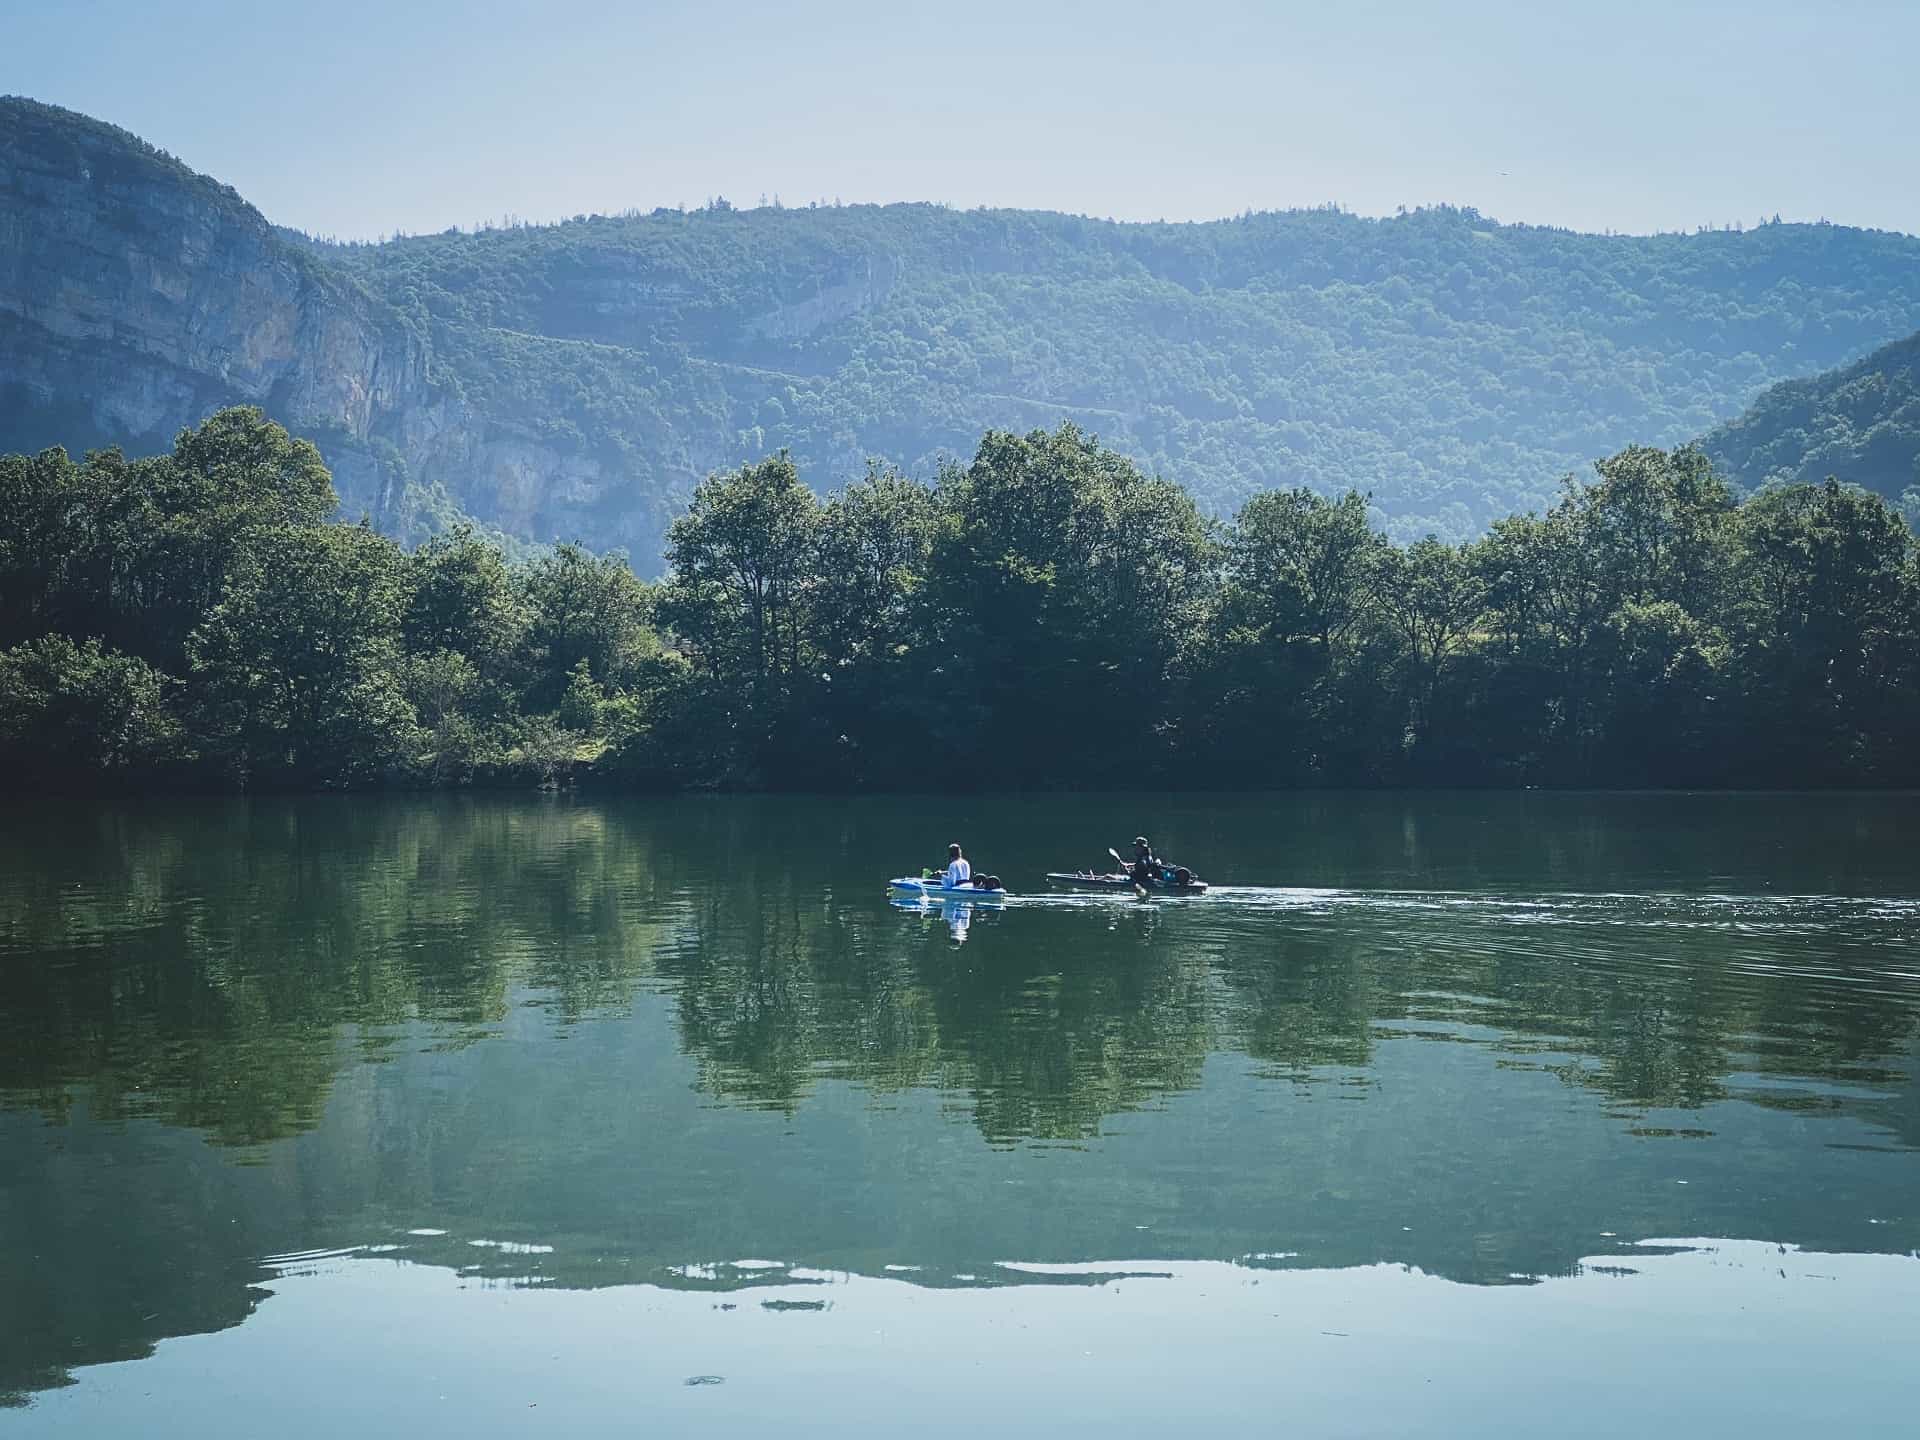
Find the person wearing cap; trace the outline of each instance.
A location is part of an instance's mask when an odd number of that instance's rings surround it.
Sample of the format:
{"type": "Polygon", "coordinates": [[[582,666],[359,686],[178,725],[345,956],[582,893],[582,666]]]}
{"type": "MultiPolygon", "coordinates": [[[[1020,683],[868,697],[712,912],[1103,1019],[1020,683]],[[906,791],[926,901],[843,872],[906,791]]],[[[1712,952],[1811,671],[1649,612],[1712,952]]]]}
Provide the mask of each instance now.
{"type": "Polygon", "coordinates": [[[1132,880],[1139,885],[1150,885],[1158,882],[1163,865],[1153,854],[1146,836],[1137,836],[1134,842],[1134,855],[1130,871],[1132,880]]]}
{"type": "Polygon", "coordinates": [[[943,884],[945,888],[954,889],[969,884],[971,880],[971,868],[958,843],[952,843],[948,848],[949,862],[943,874],[943,884]]]}

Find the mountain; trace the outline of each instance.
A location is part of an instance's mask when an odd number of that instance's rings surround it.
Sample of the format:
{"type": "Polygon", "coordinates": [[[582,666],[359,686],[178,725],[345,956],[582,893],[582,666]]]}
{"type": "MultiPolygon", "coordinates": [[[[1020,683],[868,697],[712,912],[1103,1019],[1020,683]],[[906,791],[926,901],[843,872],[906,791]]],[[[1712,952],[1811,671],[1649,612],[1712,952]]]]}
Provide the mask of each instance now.
{"type": "Polygon", "coordinates": [[[285,238],[237,194],[124,131],[67,111],[19,99],[0,99],[0,452],[116,444],[140,451],[168,448],[176,431],[224,405],[251,402],[321,445],[348,514],[370,513],[382,529],[414,539],[466,511],[509,534],[530,537],[582,534],[652,552],[669,513],[667,495],[633,497],[636,472],[608,465],[471,402],[420,326],[344,270],[285,238]],[[608,524],[599,504],[615,488],[622,495],[617,523],[608,524]]]}
{"type": "MultiPolygon", "coordinates": [[[[410,313],[496,407],[538,393],[546,413],[592,434],[618,388],[568,389],[581,369],[562,347],[598,346],[600,356],[684,356],[688,373],[721,383],[737,461],[787,445],[816,484],[853,474],[870,453],[925,471],[945,455],[970,454],[982,430],[1075,422],[1184,484],[1217,512],[1275,486],[1366,489],[1403,535],[1428,528],[1461,538],[1508,511],[1549,503],[1563,474],[1631,442],[1679,443],[1738,410],[1765,383],[1839,363],[1904,330],[1920,311],[1920,239],[1824,226],[1769,226],[1745,233],[1613,238],[1490,223],[1468,210],[1430,210],[1379,222],[1321,210],[1194,225],[1120,225],[1049,214],[892,206],[668,212],[415,239],[322,252],[410,313]]],[[[632,375],[640,404],[676,391],[626,358],[606,369],[632,375]]]]}
{"type": "Polygon", "coordinates": [[[1028,429],[1069,419],[1187,486],[1217,513],[1270,486],[1364,489],[1396,535],[1466,536],[1504,512],[1547,504],[1561,475],[1631,442],[1671,444],[1702,433],[1772,383],[1830,368],[1920,326],[1920,239],[1822,224],[1687,235],[1601,236],[1495,223],[1468,209],[1438,208],[1372,221],[1327,208],[1193,224],[1120,224],[1057,214],[912,205],[660,211],[352,246],[276,231],[238,196],[121,130],[17,98],[0,104],[0,450],[109,440],[150,449],[218,404],[249,400],[322,444],[350,512],[410,538],[463,511],[511,535],[625,546],[651,569],[666,525],[701,475],[789,446],[811,484],[834,487],[878,454],[923,474],[994,427],[1028,429]]]}
{"type": "Polygon", "coordinates": [[[1772,482],[1817,481],[1833,475],[1896,499],[1920,483],[1920,333],[1879,349],[1853,364],[1810,378],[1783,382],[1767,389],[1741,417],[1713,430],[1702,442],[1720,472],[1750,489],[1772,482]]]}
{"type": "Polygon", "coordinates": [[[77,115],[23,100],[0,101],[0,418],[0,443],[12,451],[54,444],[165,446],[180,426],[223,404],[248,400],[326,439],[339,482],[367,481],[375,444],[395,436],[395,416],[417,409],[429,397],[427,346],[393,311],[348,278],[280,239],[242,197],[123,132],[77,115]]]}

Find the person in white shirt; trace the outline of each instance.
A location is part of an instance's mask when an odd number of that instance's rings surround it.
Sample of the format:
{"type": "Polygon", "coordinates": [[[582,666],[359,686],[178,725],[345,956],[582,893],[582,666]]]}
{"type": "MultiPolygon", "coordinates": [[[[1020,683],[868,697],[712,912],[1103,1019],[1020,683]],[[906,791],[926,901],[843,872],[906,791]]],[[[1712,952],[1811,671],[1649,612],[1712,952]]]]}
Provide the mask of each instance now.
{"type": "Polygon", "coordinates": [[[971,865],[964,856],[960,844],[954,843],[949,846],[949,862],[943,874],[943,886],[951,890],[971,883],[971,865]]]}

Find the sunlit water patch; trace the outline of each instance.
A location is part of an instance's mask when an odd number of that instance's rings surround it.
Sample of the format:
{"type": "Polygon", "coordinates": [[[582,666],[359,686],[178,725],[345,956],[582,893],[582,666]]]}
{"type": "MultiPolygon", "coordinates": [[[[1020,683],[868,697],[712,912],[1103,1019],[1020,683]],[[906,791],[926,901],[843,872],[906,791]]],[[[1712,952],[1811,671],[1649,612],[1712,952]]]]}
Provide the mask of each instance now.
{"type": "Polygon", "coordinates": [[[196,1437],[276,1435],[614,1433],[761,1434],[770,1426],[800,1433],[974,1435],[990,1429],[1049,1434],[1262,1433],[1280,1416],[1292,1432],[1317,1435],[1676,1434],[1904,1436],[1912,1432],[1911,1331],[1889,1333],[1888,1314],[1920,1315],[1920,1259],[1807,1252],[1753,1241],[1657,1241],[1629,1257],[1584,1261],[1575,1274],[1516,1292],[1462,1285],[1399,1267],[1270,1271],[1195,1262],[1007,1265],[1078,1283],[940,1290],[889,1279],[834,1276],[828,1300],[813,1286],[773,1288],[743,1306],[645,1285],[596,1292],[502,1289],[422,1266],[340,1258],[268,1280],[271,1298],[245,1328],[166,1342],[150,1360],[99,1367],[14,1417],[9,1432],[37,1436],[149,1433],[155,1418],[196,1437]]]}

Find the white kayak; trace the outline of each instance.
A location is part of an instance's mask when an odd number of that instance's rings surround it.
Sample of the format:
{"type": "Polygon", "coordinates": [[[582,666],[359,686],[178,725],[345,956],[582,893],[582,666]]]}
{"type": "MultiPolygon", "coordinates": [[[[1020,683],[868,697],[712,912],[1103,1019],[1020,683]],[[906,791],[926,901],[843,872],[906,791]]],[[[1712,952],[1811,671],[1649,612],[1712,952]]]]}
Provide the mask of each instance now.
{"type": "Polygon", "coordinates": [[[901,877],[889,881],[889,889],[896,894],[931,900],[961,900],[993,902],[1005,899],[1007,892],[1001,887],[984,888],[971,884],[948,888],[942,881],[907,877],[901,877]]]}

